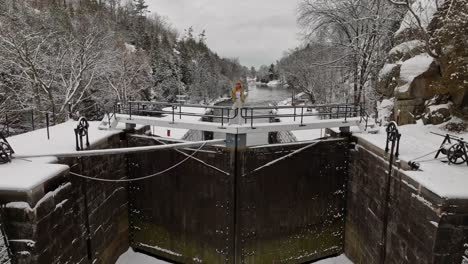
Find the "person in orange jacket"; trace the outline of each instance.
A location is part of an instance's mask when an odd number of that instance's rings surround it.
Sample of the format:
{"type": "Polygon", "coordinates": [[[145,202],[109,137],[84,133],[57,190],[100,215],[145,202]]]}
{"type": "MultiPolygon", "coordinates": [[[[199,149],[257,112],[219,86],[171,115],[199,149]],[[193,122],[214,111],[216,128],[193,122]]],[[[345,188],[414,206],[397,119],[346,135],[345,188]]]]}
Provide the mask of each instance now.
{"type": "MultiPolygon", "coordinates": [[[[245,104],[246,96],[244,88],[243,89],[242,84],[239,80],[238,82],[236,82],[235,86],[231,91],[231,98],[233,102],[233,104],[232,109],[240,111],[240,110],[243,106],[245,104]]],[[[239,126],[242,122],[241,121],[241,114],[239,111],[238,116],[238,122],[239,126]]]]}
{"type": "Polygon", "coordinates": [[[246,98],[245,91],[243,87],[242,88],[242,84],[239,80],[238,82],[236,82],[235,86],[231,91],[231,98],[233,102],[234,103],[232,108],[234,109],[238,109],[242,108],[245,102],[246,98]]]}

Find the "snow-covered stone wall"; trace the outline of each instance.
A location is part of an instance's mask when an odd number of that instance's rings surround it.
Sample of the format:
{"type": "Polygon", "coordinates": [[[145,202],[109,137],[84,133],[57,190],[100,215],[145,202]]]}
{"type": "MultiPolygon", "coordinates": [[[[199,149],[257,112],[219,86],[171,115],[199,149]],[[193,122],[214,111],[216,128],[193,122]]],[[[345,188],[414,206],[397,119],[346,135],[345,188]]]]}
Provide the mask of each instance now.
{"type": "MultiPolygon", "coordinates": [[[[431,263],[462,263],[462,257],[464,253],[463,245],[468,242],[468,200],[442,198],[424,187],[407,176],[404,171],[394,167],[394,171],[391,188],[390,211],[388,221],[386,263],[416,263],[420,264],[431,263]]],[[[380,263],[382,254],[380,244],[382,240],[385,200],[385,189],[388,167],[388,162],[384,156],[382,150],[360,138],[356,150],[352,152],[351,157],[348,187],[345,244],[345,250],[348,257],[355,263],[362,263],[375,264],[380,263]]]]}
{"type": "MultiPolygon", "coordinates": [[[[114,263],[118,257],[128,249],[128,212],[127,185],[122,183],[106,183],[84,180],[71,175],[65,171],[44,182],[40,187],[43,191],[40,197],[35,193],[33,198],[6,203],[3,210],[4,214],[3,220],[15,263],[37,263],[41,264],[58,263],[114,263]],[[88,253],[92,260],[88,262],[88,253]],[[90,239],[88,244],[88,233],[90,239]]],[[[127,177],[127,162],[125,156],[116,155],[112,156],[62,160],[58,162],[70,166],[72,171],[80,174],[109,179],[123,179],[127,177]]],[[[109,148],[116,148],[124,146],[125,141],[121,141],[118,134],[113,135],[97,145],[92,149],[109,148]]],[[[7,194],[0,193],[0,200],[12,200],[7,194]]],[[[16,197],[26,197],[28,193],[16,197]]]]}

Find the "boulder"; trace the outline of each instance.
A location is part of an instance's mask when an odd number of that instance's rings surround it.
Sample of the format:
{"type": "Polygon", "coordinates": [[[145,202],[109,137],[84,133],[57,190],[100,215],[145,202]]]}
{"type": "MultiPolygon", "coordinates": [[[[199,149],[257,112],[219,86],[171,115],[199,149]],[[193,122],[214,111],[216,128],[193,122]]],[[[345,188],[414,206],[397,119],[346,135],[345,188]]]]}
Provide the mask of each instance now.
{"type": "Polygon", "coordinates": [[[468,104],[468,37],[468,21],[466,17],[468,13],[468,6],[465,1],[446,1],[441,7],[438,16],[435,16],[429,27],[429,33],[431,36],[431,44],[435,51],[440,55],[439,60],[441,71],[443,93],[450,93],[454,106],[454,111],[463,113],[468,104]]]}
{"type": "Polygon", "coordinates": [[[451,111],[452,103],[446,103],[448,104],[431,105],[427,106],[425,110],[425,114],[423,118],[424,123],[427,124],[439,125],[440,124],[449,121],[451,118],[451,111]]]}
{"type": "Polygon", "coordinates": [[[398,86],[395,90],[394,95],[399,100],[406,100],[418,98],[426,100],[432,98],[437,92],[437,84],[440,79],[440,70],[437,62],[431,57],[425,53],[423,53],[403,62],[401,66],[398,86]]]}
{"type": "Polygon", "coordinates": [[[389,53],[388,61],[391,62],[395,63],[408,60],[409,59],[425,52],[425,43],[420,40],[410,40],[412,41],[407,41],[400,44],[391,49],[389,53]]]}
{"type": "Polygon", "coordinates": [[[416,99],[404,100],[396,100],[394,110],[395,119],[397,120],[399,125],[415,124],[417,119],[423,114],[424,110],[424,100],[420,98],[416,99]]]}
{"type": "Polygon", "coordinates": [[[381,71],[380,70],[379,77],[377,83],[377,92],[387,98],[389,98],[393,96],[395,88],[396,88],[398,84],[398,80],[400,72],[401,65],[397,64],[385,64],[385,65],[381,71]]]}

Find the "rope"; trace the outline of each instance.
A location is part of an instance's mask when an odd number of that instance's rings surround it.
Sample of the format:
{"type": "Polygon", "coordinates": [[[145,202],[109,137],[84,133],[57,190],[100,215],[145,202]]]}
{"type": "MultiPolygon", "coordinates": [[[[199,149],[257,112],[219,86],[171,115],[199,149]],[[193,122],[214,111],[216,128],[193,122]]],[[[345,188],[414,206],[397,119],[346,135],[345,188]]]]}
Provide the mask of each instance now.
{"type": "Polygon", "coordinates": [[[70,172],[70,174],[78,177],[90,180],[105,182],[119,183],[122,182],[131,182],[143,180],[154,177],[158,176],[176,168],[195,156],[206,144],[206,142],[205,142],[195,151],[193,153],[183,160],[168,168],[164,170],[154,174],[132,179],[128,179],[114,180],[108,179],[96,178],[79,174],[78,173],[70,172]]]}
{"type": "Polygon", "coordinates": [[[422,158],[426,157],[439,151],[440,150],[442,149],[440,147],[439,149],[424,155],[410,160],[411,161],[417,161],[422,158]]]}
{"type": "Polygon", "coordinates": [[[317,141],[304,147],[294,151],[293,152],[274,160],[266,164],[259,167],[258,167],[250,172],[246,173],[242,175],[243,177],[247,175],[252,174],[259,171],[276,163],[291,157],[303,151],[320,143],[320,141],[317,141]]]}
{"type": "MultiPolygon", "coordinates": [[[[224,174],[228,176],[231,174],[229,173],[224,171],[214,166],[207,163],[200,159],[194,157],[190,157],[193,159],[210,168],[214,170],[224,174]]],[[[178,149],[173,149],[177,152],[187,157],[190,155],[178,149]]],[[[152,139],[156,141],[159,143],[164,144],[162,145],[166,145],[168,144],[155,138],[152,139]]]]}
{"type": "Polygon", "coordinates": [[[445,157],[441,157],[441,158],[424,160],[418,161],[416,162],[421,163],[428,162],[432,161],[441,160],[441,161],[447,158],[445,157]]]}

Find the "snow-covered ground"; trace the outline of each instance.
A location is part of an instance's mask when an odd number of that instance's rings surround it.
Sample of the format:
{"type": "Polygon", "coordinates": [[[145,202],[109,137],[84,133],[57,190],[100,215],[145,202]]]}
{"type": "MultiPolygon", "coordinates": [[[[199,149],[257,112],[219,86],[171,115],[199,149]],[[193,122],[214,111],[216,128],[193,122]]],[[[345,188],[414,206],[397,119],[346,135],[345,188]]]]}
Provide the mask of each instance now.
{"type": "MultiPolygon", "coordinates": [[[[169,262],[162,261],[144,254],[139,253],[135,252],[130,248],[129,250],[122,255],[120,257],[117,261],[116,264],[169,264],[169,262]]],[[[354,264],[344,255],[340,255],[340,256],[333,258],[325,259],[314,263],[319,264],[354,264]]]]}
{"type": "MultiPolygon", "coordinates": [[[[25,191],[30,190],[62,172],[67,170],[69,166],[58,164],[53,164],[58,160],[54,157],[45,157],[47,158],[23,159],[15,159],[10,163],[0,166],[0,173],[1,177],[0,186],[0,190],[7,191],[25,191]]],[[[76,143],[74,129],[77,125],[77,121],[70,121],[54,126],[50,127],[50,140],[47,139],[47,131],[45,128],[7,138],[16,155],[21,155],[44,154],[62,152],[76,152],[76,143]]],[[[100,122],[89,122],[89,140],[91,146],[95,145],[111,136],[120,132],[120,130],[107,131],[98,129],[100,122]]]]}
{"type": "MultiPolygon", "coordinates": [[[[460,165],[449,165],[439,160],[433,160],[436,153],[444,139],[443,137],[432,134],[431,132],[442,134],[450,133],[442,128],[445,124],[436,126],[430,125],[416,124],[414,125],[407,125],[399,127],[399,130],[402,135],[400,145],[400,159],[404,161],[413,161],[420,162],[421,166],[420,171],[405,171],[407,175],[420,184],[443,198],[462,199],[468,199],[468,167],[466,164],[460,165]],[[415,159],[425,155],[428,156],[415,160],[415,159]]],[[[385,150],[386,138],[385,128],[382,127],[378,134],[354,134],[357,136],[385,150]]],[[[468,139],[468,132],[460,134],[455,134],[456,136],[468,139]]]]}

